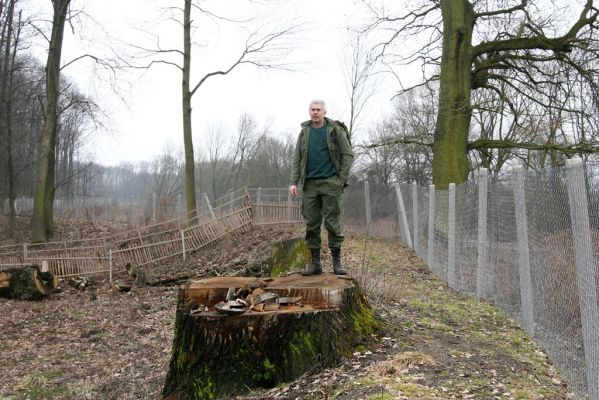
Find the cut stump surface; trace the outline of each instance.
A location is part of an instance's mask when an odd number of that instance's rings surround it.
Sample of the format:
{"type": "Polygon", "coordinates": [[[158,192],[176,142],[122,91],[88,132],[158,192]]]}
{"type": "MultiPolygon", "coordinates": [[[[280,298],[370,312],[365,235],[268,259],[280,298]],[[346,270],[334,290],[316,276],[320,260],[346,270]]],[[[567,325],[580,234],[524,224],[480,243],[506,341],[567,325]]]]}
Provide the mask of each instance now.
{"type": "Polygon", "coordinates": [[[175,333],[169,370],[164,387],[164,398],[212,399],[245,391],[249,388],[272,387],[280,383],[292,380],[308,371],[338,363],[343,356],[350,355],[357,345],[365,344],[377,328],[377,323],[366,300],[353,280],[329,274],[307,277],[296,275],[278,278],[217,277],[188,283],[179,290],[175,333]],[[222,307],[240,310],[240,315],[229,315],[218,310],[222,307]]]}

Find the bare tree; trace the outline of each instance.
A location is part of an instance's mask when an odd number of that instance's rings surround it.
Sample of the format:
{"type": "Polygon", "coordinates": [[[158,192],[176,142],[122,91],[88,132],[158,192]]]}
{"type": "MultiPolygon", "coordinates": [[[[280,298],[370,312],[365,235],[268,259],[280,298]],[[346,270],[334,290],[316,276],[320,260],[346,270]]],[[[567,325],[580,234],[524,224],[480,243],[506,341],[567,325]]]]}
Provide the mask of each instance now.
{"type": "MultiPolygon", "coordinates": [[[[471,1],[465,0],[421,1],[418,6],[394,16],[377,10],[377,20],[372,26],[390,28],[394,33],[378,47],[380,57],[390,57],[397,64],[422,64],[425,81],[440,79],[439,106],[435,128],[433,170],[434,184],[443,189],[451,182],[460,183],[466,179],[470,170],[468,151],[483,148],[547,148],[547,144],[540,145],[489,140],[469,142],[472,114],[472,91],[476,89],[496,92],[508,107],[512,105],[502,87],[508,87],[546,107],[554,106],[547,101],[552,86],[560,86],[563,82],[561,73],[555,74],[555,65],[562,70],[571,66],[593,93],[597,93],[597,70],[592,63],[598,52],[596,31],[599,12],[591,0],[587,0],[578,9],[578,16],[571,21],[566,19],[567,11],[573,6],[568,2],[548,2],[542,10],[535,3],[524,0],[509,2],[498,0],[471,1]],[[398,50],[399,44],[405,47],[403,53],[398,50]],[[423,38],[424,42],[415,41],[414,37],[423,38]],[[425,43],[415,48],[411,43],[425,43]]],[[[595,143],[575,143],[567,146],[548,145],[569,155],[597,152],[595,143]]]]}
{"type": "Polygon", "coordinates": [[[363,112],[367,104],[378,91],[378,82],[375,78],[375,74],[376,60],[370,56],[365,34],[352,31],[349,48],[351,51],[345,53],[344,66],[345,79],[347,94],[349,98],[350,114],[348,129],[352,137],[358,125],[363,112]]]}
{"type": "Polygon", "coordinates": [[[13,237],[14,233],[16,216],[15,201],[16,197],[16,175],[14,159],[12,119],[12,111],[13,103],[11,97],[13,93],[13,87],[15,75],[17,50],[22,27],[21,18],[21,12],[18,13],[17,19],[14,23],[15,6],[16,0],[9,0],[6,11],[6,19],[2,31],[2,39],[0,42],[3,47],[1,74],[1,79],[0,102],[1,106],[0,121],[1,122],[0,137],[6,136],[6,158],[8,197],[8,227],[7,232],[9,237],[13,237]]]}
{"type": "Polygon", "coordinates": [[[60,67],[64,29],[70,0],[53,0],[53,18],[51,35],[46,66],[46,93],[45,120],[39,155],[39,163],[32,221],[32,242],[44,242],[53,236],[53,209],[54,187],[55,153],[56,136],[58,120],[58,102],[60,78],[60,67]]]}
{"type": "Polygon", "coordinates": [[[265,135],[261,139],[252,161],[252,167],[253,173],[250,178],[248,186],[257,187],[280,187],[288,185],[289,178],[291,171],[291,165],[293,158],[293,153],[295,146],[295,141],[293,137],[289,136],[283,141],[273,137],[265,135]]]}
{"type": "Polygon", "coordinates": [[[285,68],[284,57],[292,48],[286,41],[298,32],[298,25],[266,32],[260,29],[248,34],[244,43],[230,62],[222,69],[205,73],[197,79],[192,80],[192,51],[194,46],[203,47],[201,44],[192,42],[192,31],[198,27],[192,23],[192,12],[198,13],[198,17],[205,17],[223,24],[242,24],[249,21],[241,21],[219,15],[205,8],[201,2],[192,0],[178,0],[182,2],[182,8],[173,6],[170,10],[176,13],[171,19],[182,27],[183,41],[182,49],[162,49],[159,45],[157,49],[150,49],[134,46],[143,52],[144,56],[154,58],[149,64],[143,66],[131,65],[136,68],[148,68],[155,64],[165,64],[176,67],[181,73],[181,96],[185,166],[186,200],[188,221],[192,221],[196,215],[195,162],[192,135],[192,99],[210,78],[227,75],[240,67],[245,65],[268,69],[275,68],[285,68]],[[168,57],[172,55],[178,55],[182,60],[174,60],[168,57]]]}
{"type": "Polygon", "coordinates": [[[157,204],[158,219],[164,219],[169,212],[169,208],[172,208],[176,201],[177,196],[182,192],[183,184],[183,179],[181,157],[176,154],[172,148],[165,148],[162,154],[153,161],[151,166],[152,188],[153,195],[155,195],[157,204]]]}
{"type": "Polygon", "coordinates": [[[397,97],[395,101],[395,109],[393,115],[380,123],[370,132],[370,145],[365,146],[365,162],[371,175],[375,175],[378,182],[387,185],[393,181],[409,183],[415,181],[422,185],[429,183],[431,178],[431,170],[434,121],[436,117],[435,99],[436,91],[431,88],[424,87],[414,89],[397,97]]]}

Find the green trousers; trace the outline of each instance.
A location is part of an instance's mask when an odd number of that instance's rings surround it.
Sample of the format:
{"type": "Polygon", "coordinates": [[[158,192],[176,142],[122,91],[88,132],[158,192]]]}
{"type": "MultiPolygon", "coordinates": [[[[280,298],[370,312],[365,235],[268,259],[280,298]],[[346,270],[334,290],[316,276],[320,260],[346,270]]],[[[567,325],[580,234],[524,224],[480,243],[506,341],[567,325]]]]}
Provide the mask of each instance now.
{"type": "Polygon", "coordinates": [[[321,249],[321,238],[320,234],[322,221],[328,233],[328,242],[330,248],[339,248],[343,242],[344,238],[342,231],[342,225],[341,220],[343,184],[337,176],[321,179],[307,179],[304,184],[303,188],[302,209],[302,214],[306,223],[306,238],[307,247],[311,249],[321,249]]]}

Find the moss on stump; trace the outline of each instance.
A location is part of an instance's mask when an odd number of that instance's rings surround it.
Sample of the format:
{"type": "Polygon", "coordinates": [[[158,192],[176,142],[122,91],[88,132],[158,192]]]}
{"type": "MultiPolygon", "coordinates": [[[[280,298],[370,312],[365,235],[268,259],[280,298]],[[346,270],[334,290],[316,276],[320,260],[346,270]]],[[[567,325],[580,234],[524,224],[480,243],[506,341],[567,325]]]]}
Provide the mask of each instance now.
{"type": "Polygon", "coordinates": [[[215,399],[243,392],[250,388],[269,388],[294,379],[308,371],[338,364],[343,357],[351,354],[356,347],[365,345],[378,327],[372,311],[357,285],[352,280],[340,279],[333,275],[326,274],[313,277],[292,276],[265,280],[222,277],[189,283],[179,290],[174,340],[169,370],[163,392],[166,399],[215,399]],[[224,299],[230,288],[238,288],[257,283],[264,291],[277,293],[280,297],[287,296],[303,297],[300,303],[266,312],[248,311],[241,315],[233,316],[219,314],[213,310],[213,305],[224,299]]]}
{"type": "Polygon", "coordinates": [[[304,268],[310,261],[310,252],[304,239],[297,238],[287,240],[274,243],[272,247],[272,263],[271,276],[278,277],[288,272],[298,270],[304,268]]]}

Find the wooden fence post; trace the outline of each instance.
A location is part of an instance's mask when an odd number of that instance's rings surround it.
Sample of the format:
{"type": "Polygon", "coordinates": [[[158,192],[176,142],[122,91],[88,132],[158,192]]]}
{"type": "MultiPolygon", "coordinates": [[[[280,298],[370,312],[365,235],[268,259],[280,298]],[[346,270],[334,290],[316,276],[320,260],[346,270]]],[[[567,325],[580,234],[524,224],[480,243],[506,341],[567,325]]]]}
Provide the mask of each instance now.
{"type": "Polygon", "coordinates": [[[152,202],[152,217],[153,223],[156,223],[156,195],[155,193],[151,196],[153,197],[152,202]]]}
{"type": "Polygon", "coordinates": [[[184,232],[185,231],[181,230],[181,234],[182,250],[182,254],[183,260],[186,260],[186,254],[185,239],[184,232]]]}
{"type": "Polygon", "coordinates": [[[112,253],[112,249],[109,249],[108,255],[109,269],[109,280],[112,285],[113,279],[113,270],[112,253]]]}
{"type": "Polygon", "coordinates": [[[288,224],[289,222],[290,224],[292,220],[291,215],[291,209],[292,199],[291,194],[288,190],[287,201],[287,216],[286,216],[288,224]]]}
{"type": "Polygon", "coordinates": [[[263,215],[262,196],[262,188],[258,186],[257,193],[257,211],[256,213],[257,221],[255,221],[260,223],[263,222],[263,215]]]}
{"type": "MultiPolygon", "coordinates": [[[[180,222],[181,220],[181,194],[178,194],[177,197],[177,208],[176,212],[177,218],[180,222]]],[[[182,219],[185,220],[185,218],[182,219]]]]}
{"type": "Polygon", "coordinates": [[[204,193],[204,197],[206,201],[209,211],[213,220],[215,220],[217,219],[213,209],[211,205],[208,197],[206,193],[204,193]]]}

